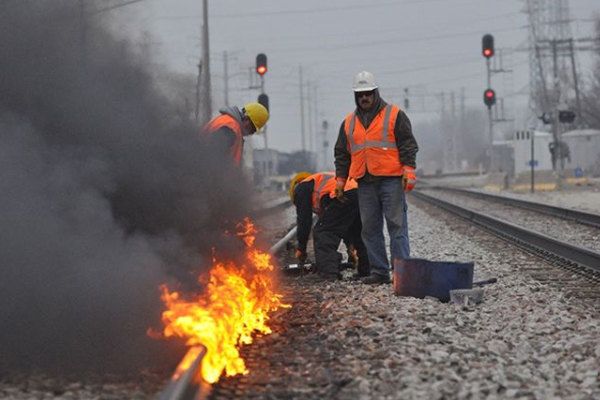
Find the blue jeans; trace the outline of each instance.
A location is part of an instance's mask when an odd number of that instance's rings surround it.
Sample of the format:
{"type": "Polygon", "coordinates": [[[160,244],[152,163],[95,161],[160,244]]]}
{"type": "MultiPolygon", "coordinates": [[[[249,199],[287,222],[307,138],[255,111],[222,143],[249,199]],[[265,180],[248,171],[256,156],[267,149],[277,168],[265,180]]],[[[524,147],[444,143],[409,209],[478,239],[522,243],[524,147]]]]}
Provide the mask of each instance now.
{"type": "Polygon", "coordinates": [[[397,259],[406,259],[410,257],[410,248],[408,234],[407,207],[404,191],[399,177],[397,178],[382,178],[374,182],[359,182],[358,188],[359,206],[363,228],[361,235],[367,250],[372,274],[389,276],[390,266],[390,261],[387,256],[383,231],[383,219],[386,221],[390,238],[390,251],[392,260],[397,259]]]}

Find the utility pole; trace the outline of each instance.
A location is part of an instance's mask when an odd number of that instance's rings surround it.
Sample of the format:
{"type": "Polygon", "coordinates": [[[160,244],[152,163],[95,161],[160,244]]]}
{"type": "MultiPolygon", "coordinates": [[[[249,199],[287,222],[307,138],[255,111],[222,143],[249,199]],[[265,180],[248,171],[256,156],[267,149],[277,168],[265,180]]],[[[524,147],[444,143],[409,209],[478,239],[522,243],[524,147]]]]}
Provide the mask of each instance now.
{"type": "Polygon", "coordinates": [[[223,55],[224,63],[224,102],[225,106],[229,106],[229,87],[228,83],[229,79],[228,70],[228,55],[227,51],[224,51],[223,55]]]}
{"type": "Polygon", "coordinates": [[[85,3],[85,0],[79,0],[80,6],[80,27],[81,41],[82,61],[84,68],[87,64],[88,60],[88,44],[87,23],[85,3]]]}
{"type": "Polygon", "coordinates": [[[579,120],[581,120],[582,112],[581,100],[580,96],[578,76],[576,66],[575,53],[574,42],[573,38],[569,38],[569,44],[570,56],[572,68],[573,81],[576,98],[577,115],[579,116],[579,120]]]}
{"type": "Polygon", "coordinates": [[[314,139],[315,145],[315,164],[318,164],[318,154],[320,149],[319,142],[319,126],[318,121],[319,121],[317,91],[318,87],[316,82],[312,82],[314,83],[313,88],[313,92],[312,99],[313,97],[312,105],[314,110],[313,113],[314,118],[313,123],[315,135],[314,139]]]}
{"type": "Polygon", "coordinates": [[[305,153],[306,151],[306,147],[304,117],[304,101],[303,84],[302,65],[300,65],[299,68],[299,74],[300,106],[301,128],[302,151],[305,153]]]}
{"type": "Polygon", "coordinates": [[[208,0],[203,0],[203,14],[202,37],[202,60],[201,77],[202,87],[200,124],[204,125],[211,118],[212,112],[211,84],[210,71],[210,61],[209,38],[208,15],[208,0]]]}
{"type": "Polygon", "coordinates": [[[308,133],[309,150],[312,154],[315,150],[314,139],[313,113],[312,100],[312,82],[308,81],[307,84],[307,92],[308,114],[308,133]]]}

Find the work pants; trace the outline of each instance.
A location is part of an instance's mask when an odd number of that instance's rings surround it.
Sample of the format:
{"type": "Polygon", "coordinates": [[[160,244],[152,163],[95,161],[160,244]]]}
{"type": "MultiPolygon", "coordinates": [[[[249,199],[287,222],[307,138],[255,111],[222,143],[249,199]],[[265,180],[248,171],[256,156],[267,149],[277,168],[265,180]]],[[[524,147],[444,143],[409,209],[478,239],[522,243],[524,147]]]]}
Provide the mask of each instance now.
{"type": "Polygon", "coordinates": [[[370,182],[359,181],[358,191],[360,214],[363,227],[362,232],[362,238],[366,247],[371,266],[371,272],[378,275],[389,276],[390,262],[387,257],[383,227],[383,222],[385,218],[390,239],[390,251],[392,260],[397,259],[406,259],[410,257],[410,249],[408,237],[408,224],[406,214],[407,208],[405,196],[400,177],[389,177],[370,182]]]}
{"type": "Polygon", "coordinates": [[[342,239],[344,239],[346,246],[353,245],[357,251],[359,259],[359,275],[369,275],[369,264],[366,248],[361,237],[362,226],[359,211],[357,190],[352,190],[345,193],[347,200],[344,204],[336,199],[326,199],[320,204],[324,209],[317,222],[313,231],[313,238],[316,262],[319,274],[332,276],[339,274],[340,257],[337,250],[342,239]]]}

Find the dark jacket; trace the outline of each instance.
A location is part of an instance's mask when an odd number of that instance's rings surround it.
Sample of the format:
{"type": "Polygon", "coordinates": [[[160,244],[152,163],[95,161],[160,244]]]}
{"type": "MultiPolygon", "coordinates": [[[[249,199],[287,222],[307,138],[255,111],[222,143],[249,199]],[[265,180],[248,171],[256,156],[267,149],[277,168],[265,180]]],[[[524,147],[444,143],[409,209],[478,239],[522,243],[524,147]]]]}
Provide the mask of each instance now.
{"type": "MultiPolygon", "coordinates": [[[[223,149],[223,152],[227,152],[235,144],[236,138],[236,133],[229,128],[224,126],[216,130],[213,134],[209,136],[210,145],[217,149],[223,149]]],[[[243,132],[242,115],[240,110],[236,107],[224,107],[219,110],[219,113],[223,115],[228,115],[232,117],[240,124],[240,128],[243,132]]],[[[242,139],[242,147],[244,143],[242,139]]]]}
{"type": "Polygon", "coordinates": [[[296,208],[297,222],[297,231],[298,249],[305,253],[312,226],[312,194],[314,190],[314,179],[306,182],[302,182],[296,185],[294,189],[294,203],[296,208]]]}
{"type": "MultiPolygon", "coordinates": [[[[416,154],[418,151],[418,145],[412,131],[411,123],[407,115],[401,110],[399,110],[394,129],[397,147],[399,151],[400,158],[402,165],[404,165],[416,168],[416,154]]],[[[351,159],[345,128],[344,120],[341,125],[336,143],[334,149],[336,172],[337,177],[347,178],[349,174],[351,159]]],[[[356,111],[359,119],[366,129],[376,116],[387,104],[384,100],[380,98],[377,91],[377,98],[372,109],[367,112],[363,111],[357,106],[356,111]]],[[[379,178],[372,175],[367,171],[360,180],[373,180],[379,178]]]]}

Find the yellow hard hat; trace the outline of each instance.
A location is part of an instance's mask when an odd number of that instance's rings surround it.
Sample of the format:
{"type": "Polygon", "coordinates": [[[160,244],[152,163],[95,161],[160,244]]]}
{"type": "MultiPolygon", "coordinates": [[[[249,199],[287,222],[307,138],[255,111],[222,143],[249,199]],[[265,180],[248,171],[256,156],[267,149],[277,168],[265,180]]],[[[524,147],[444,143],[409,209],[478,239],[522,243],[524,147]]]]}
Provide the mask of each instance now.
{"type": "Polygon", "coordinates": [[[260,103],[254,102],[255,103],[250,103],[244,106],[245,113],[250,119],[255,127],[257,132],[261,130],[264,125],[266,124],[269,119],[269,113],[267,109],[260,103]]]}
{"type": "Polygon", "coordinates": [[[305,179],[312,175],[310,172],[308,172],[304,171],[299,173],[294,176],[290,183],[289,193],[292,204],[295,204],[294,191],[297,184],[301,182],[305,179]]]}

